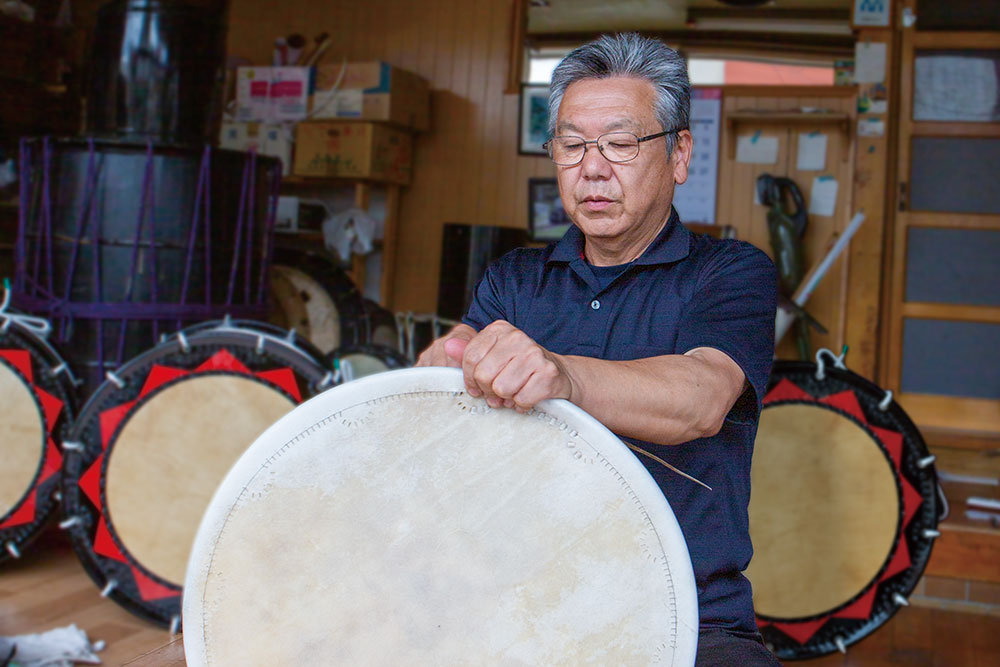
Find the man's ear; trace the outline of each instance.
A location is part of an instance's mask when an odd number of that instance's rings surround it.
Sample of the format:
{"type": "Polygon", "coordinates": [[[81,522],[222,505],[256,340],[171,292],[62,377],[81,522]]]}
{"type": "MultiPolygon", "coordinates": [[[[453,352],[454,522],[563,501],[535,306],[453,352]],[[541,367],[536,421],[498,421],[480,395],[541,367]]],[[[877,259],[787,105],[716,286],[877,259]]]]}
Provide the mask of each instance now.
{"type": "Polygon", "coordinates": [[[688,179],[688,171],[693,149],[693,138],[689,130],[682,130],[677,135],[674,148],[671,154],[670,158],[672,165],[674,180],[677,185],[683,184],[688,179]]]}

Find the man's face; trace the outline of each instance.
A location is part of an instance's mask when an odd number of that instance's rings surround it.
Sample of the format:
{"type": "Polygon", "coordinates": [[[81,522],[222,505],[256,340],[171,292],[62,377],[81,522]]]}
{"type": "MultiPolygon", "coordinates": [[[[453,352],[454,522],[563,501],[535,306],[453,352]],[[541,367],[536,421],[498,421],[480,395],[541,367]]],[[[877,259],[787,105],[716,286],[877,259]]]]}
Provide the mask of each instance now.
{"type": "MultiPolygon", "coordinates": [[[[560,194],[567,214],[588,238],[620,242],[627,246],[631,241],[642,239],[656,231],[669,215],[674,186],[686,180],[691,151],[691,133],[683,131],[669,160],[666,154],[666,136],[641,143],[638,156],[627,163],[610,163],[593,144],[588,144],[582,163],[569,167],[557,166],[560,194]]],[[[574,82],[566,89],[558,112],[556,136],[570,135],[592,140],[607,132],[626,131],[641,137],[663,131],[654,113],[655,90],[650,82],[639,78],[616,77],[603,79],[585,79],[574,82]]]]}

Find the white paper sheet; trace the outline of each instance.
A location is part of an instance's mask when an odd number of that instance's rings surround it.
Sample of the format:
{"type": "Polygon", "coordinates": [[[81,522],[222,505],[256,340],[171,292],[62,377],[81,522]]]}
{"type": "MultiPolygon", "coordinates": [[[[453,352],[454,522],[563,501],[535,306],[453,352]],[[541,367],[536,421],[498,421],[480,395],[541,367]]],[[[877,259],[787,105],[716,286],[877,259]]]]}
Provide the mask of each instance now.
{"type": "Polygon", "coordinates": [[[692,91],[690,122],[691,131],[694,142],[694,148],[687,181],[675,189],[673,202],[682,221],[715,224],[715,212],[719,148],[721,105],[721,89],[714,89],[696,89],[692,91]]]}
{"type": "Polygon", "coordinates": [[[800,133],[798,134],[797,169],[801,171],[816,171],[825,169],[826,159],[827,135],[819,132],[800,133]]]}
{"type": "Polygon", "coordinates": [[[760,130],[751,135],[740,136],[738,140],[736,161],[740,163],[773,164],[777,162],[778,149],[779,145],[777,137],[762,136],[760,130]]]}
{"type": "Polygon", "coordinates": [[[854,78],[856,83],[883,83],[885,78],[887,46],[885,42],[858,42],[856,46],[854,78]]]}
{"type": "Polygon", "coordinates": [[[830,176],[818,176],[813,181],[809,204],[809,215],[832,216],[835,214],[838,185],[837,180],[830,176]]]}

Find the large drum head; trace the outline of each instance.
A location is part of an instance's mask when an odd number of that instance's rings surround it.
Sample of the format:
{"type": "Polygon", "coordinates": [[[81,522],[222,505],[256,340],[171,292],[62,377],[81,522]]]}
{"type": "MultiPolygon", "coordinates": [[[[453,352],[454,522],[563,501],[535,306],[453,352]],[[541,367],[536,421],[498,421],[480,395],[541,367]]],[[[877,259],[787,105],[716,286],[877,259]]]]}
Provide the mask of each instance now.
{"type": "Polygon", "coordinates": [[[317,360],[284,337],[275,337],[259,327],[236,327],[226,324],[180,332],[122,367],[91,397],[70,433],[79,446],[67,454],[64,466],[64,506],[70,538],[88,573],[110,598],[136,614],[165,626],[176,626],[180,621],[181,588],[195,532],[213,493],[242,452],[275,421],[321,387],[332,375],[317,360]]]}
{"type": "Polygon", "coordinates": [[[187,664],[453,664],[465,662],[519,664],[694,664],[698,626],[696,592],[691,565],[679,526],[660,490],[639,461],[604,427],[568,402],[549,401],[529,415],[490,408],[465,393],[460,372],[454,369],[408,369],[372,376],[331,389],[291,412],[264,433],[238,461],[212,499],[195,539],[184,592],[184,639],[187,664]]]}
{"type": "Polygon", "coordinates": [[[22,551],[42,530],[57,508],[60,481],[61,447],[66,426],[73,418],[73,380],[65,363],[44,340],[6,313],[0,318],[0,395],[0,563],[22,555],[22,551]]]}
{"type": "Polygon", "coordinates": [[[6,515],[23,497],[35,477],[44,453],[45,443],[45,432],[39,407],[30,387],[16,370],[0,360],[0,440],[3,444],[4,462],[0,469],[0,516],[6,515]]]}
{"type": "Polygon", "coordinates": [[[754,585],[754,607],[759,614],[775,617],[808,617],[833,609],[849,601],[877,575],[896,541],[900,502],[891,464],[860,425],[833,410],[806,404],[786,404],[763,410],[754,452],[750,528],[756,555],[746,573],[754,585]]]}
{"type": "Polygon", "coordinates": [[[218,483],[248,445],[268,427],[293,408],[296,403],[285,394],[261,382],[239,375],[205,375],[174,384],[157,393],[123,425],[107,462],[106,483],[107,509],[119,537],[135,558],[153,572],[178,586],[183,583],[190,549],[199,521],[218,483]],[[150,522],[150,516],[170,516],[170,521],[150,522]]]}
{"type": "Polygon", "coordinates": [[[914,588],[926,564],[934,540],[939,508],[933,463],[916,428],[888,393],[850,371],[801,362],[777,362],[772,372],[754,450],[749,515],[754,554],[746,573],[752,584],[758,623],[767,643],[780,659],[808,658],[844,649],[887,621],[914,588]]]}

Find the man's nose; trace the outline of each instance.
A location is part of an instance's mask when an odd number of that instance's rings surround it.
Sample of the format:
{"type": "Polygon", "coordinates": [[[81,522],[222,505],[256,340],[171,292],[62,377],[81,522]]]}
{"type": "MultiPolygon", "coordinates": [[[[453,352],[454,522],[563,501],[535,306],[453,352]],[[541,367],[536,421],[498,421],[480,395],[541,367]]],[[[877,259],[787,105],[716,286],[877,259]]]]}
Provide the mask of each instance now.
{"type": "Polygon", "coordinates": [[[582,173],[583,177],[589,180],[604,180],[611,177],[611,164],[599,150],[596,143],[587,146],[581,165],[582,173]]]}

